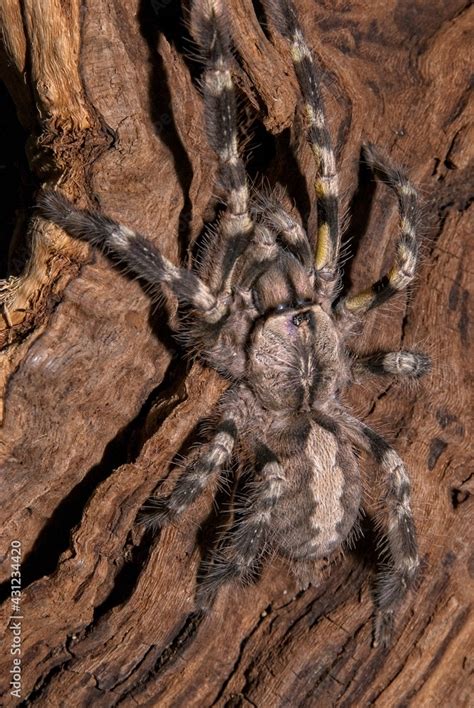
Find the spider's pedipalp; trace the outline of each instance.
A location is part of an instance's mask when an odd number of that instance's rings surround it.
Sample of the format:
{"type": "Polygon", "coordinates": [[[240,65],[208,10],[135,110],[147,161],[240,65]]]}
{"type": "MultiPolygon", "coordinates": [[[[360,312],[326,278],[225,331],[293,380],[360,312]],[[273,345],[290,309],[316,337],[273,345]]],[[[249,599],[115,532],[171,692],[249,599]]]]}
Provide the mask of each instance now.
{"type": "Polygon", "coordinates": [[[38,212],[44,217],[62,228],[72,236],[88,242],[108,253],[116,260],[130,269],[147,283],[158,293],[161,286],[165,285],[170,289],[181,303],[190,305],[212,321],[219,318],[221,314],[215,297],[204,282],[194,273],[174,265],[160,253],[158,249],[142,235],[101,214],[77,208],[59,192],[45,191],[40,195],[37,205],[38,212]]]}
{"type": "Polygon", "coordinates": [[[303,99],[307,126],[307,137],[316,161],[318,170],[315,186],[316,202],[318,217],[318,230],[316,244],[315,267],[322,281],[320,288],[331,296],[336,284],[341,235],[339,220],[339,204],[338,181],[335,157],[327,124],[316,61],[307,43],[300,26],[295,9],[291,0],[267,0],[266,4],[273,22],[278,30],[290,45],[292,59],[303,99]]]}
{"type": "Polygon", "coordinates": [[[399,202],[400,224],[400,231],[396,247],[395,261],[388,273],[369,287],[354,295],[350,295],[342,299],[337,308],[339,315],[347,312],[358,315],[362,314],[384,303],[394,295],[407,287],[413,280],[417,263],[419,246],[416,234],[417,218],[417,193],[403,172],[396,168],[371,145],[364,147],[364,157],[374,173],[383,179],[395,193],[399,202]]]}
{"type": "Polygon", "coordinates": [[[252,198],[252,213],[256,221],[267,225],[271,231],[275,234],[275,238],[279,237],[284,247],[288,247],[305,265],[309,267],[313,266],[313,260],[310,245],[306,233],[301,225],[283,206],[278,197],[278,193],[274,191],[263,190],[254,194],[252,198]]]}
{"type": "Polygon", "coordinates": [[[419,378],[428,373],[431,369],[431,360],[426,354],[418,352],[402,350],[403,351],[385,352],[377,352],[369,355],[356,358],[352,366],[352,370],[355,375],[363,374],[368,372],[379,375],[389,375],[419,378]]]}

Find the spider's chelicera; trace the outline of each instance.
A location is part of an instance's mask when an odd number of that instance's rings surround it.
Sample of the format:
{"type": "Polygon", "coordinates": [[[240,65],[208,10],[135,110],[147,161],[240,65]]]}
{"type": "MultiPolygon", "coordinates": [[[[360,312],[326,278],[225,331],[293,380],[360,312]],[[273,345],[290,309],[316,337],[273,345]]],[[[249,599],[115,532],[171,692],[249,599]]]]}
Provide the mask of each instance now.
{"type": "Polygon", "coordinates": [[[394,168],[371,146],[365,148],[365,160],[397,194],[401,219],[394,264],[378,282],[356,294],[339,296],[338,264],[341,238],[336,164],[324,112],[317,61],[306,43],[293,5],[285,0],[267,0],[265,7],[271,24],[288,42],[303,101],[307,136],[318,167],[315,191],[318,225],[316,235],[308,234],[275,194],[251,196],[237,142],[237,126],[229,29],[222,0],[194,0],[190,24],[204,59],[203,89],[207,137],[219,160],[219,182],[226,197],[224,210],[194,271],[173,265],[144,237],[100,214],[77,209],[56,191],[42,194],[39,212],[77,238],[82,238],[110,253],[152,286],[176,297],[185,313],[177,332],[191,349],[233,382],[218,404],[213,434],[186,466],[168,497],[154,497],[148,504],[149,522],[159,527],[177,518],[234,459],[246,479],[243,501],[211,560],[200,591],[212,595],[222,583],[251,577],[268,549],[288,558],[294,568],[325,558],[345,545],[355,530],[363,501],[361,476],[356,449],[368,451],[375,459],[379,472],[381,515],[388,557],[377,581],[375,643],[388,643],[396,608],[415,578],[419,564],[414,524],[410,504],[410,484],[404,463],[388,442],[344,409],[339,394],[353,377],[365,373],[418,377],[430,369],[426,355],[409,351],[379,352],[359,357],[345,345],[358,320],[411,283],[417,262],[416,192],[401,171],[394,168]]]}

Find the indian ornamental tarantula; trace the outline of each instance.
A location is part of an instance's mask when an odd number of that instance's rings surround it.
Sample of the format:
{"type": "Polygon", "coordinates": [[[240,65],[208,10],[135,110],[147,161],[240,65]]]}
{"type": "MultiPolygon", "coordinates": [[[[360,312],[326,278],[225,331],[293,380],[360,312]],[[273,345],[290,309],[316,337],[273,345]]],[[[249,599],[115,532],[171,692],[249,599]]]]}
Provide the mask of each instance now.
{"type": "Polygon", "coordinates": [[[224,0],[194,0],[190,23],[205,65],[202,82],[207,138],[219,161],[218,176],[226,204],[194,271],[170,263],[147,238],[100,214],[78,209],[56,191],[44,192],[40,199],[39,212],[72,235],[105,250],[152,287],[176,298],[181,307],[177,334],[193,352],[233,382],[218,404],[213,435],[185,467],[168,497],[154,496],[147,506],[150,525],[161,527],[178,517],[235,460],[244,490],[232,522],[213,553],[202,586],[210,598],[223,583],[252,578],[268,549],[288,559],[294,570],[330,556],[347,544],[356,527],[363,502],[361,473],[357,450],[367,451],[377,462],[381,525],[386,542],[384,563],[376,582],[374,644],[389,644],[396,609],[415,579],[419,565],[415,528],[410,503],[410,484],[405,465],[393,448],[377,433],[349,413],[340,401],[340,393],[357,372],[418,378],[431,368],[428,356],[411,351],[379,352],[359,357],[344,344],[364,315],[407,287],[414,277],[418,249],[416,229],[417,194],[403,173],[389,164],[372,145],[364,148],[365,161],[393,190],[399,202],[400,226],[393,266],[380,280],[356,294],[340,295],[338,262],[341,242],[337,172],[321,94],[318,63],[307,44],[291,0],[266,0],[264,5],[269,21],[288,43],[304,107],[306,137],[317,165],[314,200],[318,216],[317,234],[307,233],[276,196],[252,197],[237,143],[237,124],[231,41],[224,0]]]}

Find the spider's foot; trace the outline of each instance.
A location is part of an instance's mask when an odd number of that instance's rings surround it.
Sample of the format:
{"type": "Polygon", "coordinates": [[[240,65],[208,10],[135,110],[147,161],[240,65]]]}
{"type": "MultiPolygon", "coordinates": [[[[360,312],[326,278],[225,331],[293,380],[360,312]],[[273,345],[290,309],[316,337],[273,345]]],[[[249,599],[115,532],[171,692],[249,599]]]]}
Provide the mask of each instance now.
{"type": "Polygon", "coordinates": [[[388,649],[392,643],[394,628],[394,610],[378,610],[375,616],[374,629],[374,633],[372,645],[375,648],[380,647],[384,649],[388,649]]]}
{"type": "Polygon", "coordinates": [[[254,567],[250,564],[244,564],[240,563],[234,558],[229,558],[215,554],[209,562],[203,563],[200,575],[199,583],[196,595],[196,600],[200,609],[210,609],[220,588],[231,583],[236,582],[242,585],[248,584],[252,581],[254,567]]]}
{"type": "Polygon", "coordinates": [[[153,531],[156,531],[162,528],[172,520],[174,516],[173,512],[170,508],[168,499],[165,497],[159,497],[151,496],[146,501],[141,508],[138,517],[138,523],[153,531]]]}
{"type": "Polygon", "coordinates": [[[231,579],[227,577],[225,573],[216,572],[216,567],[214,566],[211,570],[208,566],[199,576],[195,599],[197,609],[203,612],[209,612],[214,604],[220,587],[230,581],[231,579]]]}

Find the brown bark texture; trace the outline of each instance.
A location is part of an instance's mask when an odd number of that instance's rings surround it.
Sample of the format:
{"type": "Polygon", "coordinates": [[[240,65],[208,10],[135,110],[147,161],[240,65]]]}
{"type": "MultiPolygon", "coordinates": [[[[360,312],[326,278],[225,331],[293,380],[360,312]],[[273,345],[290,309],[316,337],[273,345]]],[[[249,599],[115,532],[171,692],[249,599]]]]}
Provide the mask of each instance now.
{"type": "MultiPolygon", "coordinates": [[[[300,590],[282,560],[269,562],[256,585],[222,590],[212,611],[202,616],[193,610],[198,566],[218,523],[210,491],[175,525],[152,538],[135,523],[140,506],[162,478],[173,478],[172,458],[186,452],[227,383],[197,362],[187,365],[169,333],[165,308],[152,305],[141,285],[31,211],[38,186],[57,186],[80,205],[96,208],[149,236],[171,261],[188,263],[204,223],[216,216],[215,159],[205,140],[197,64],[181,4],[170,0],[9,0],[0,4],[0,71],[26,144],[29,174],[25,209],[18,208],[7,275],[1,286],[2,390],[0,544],[2,563],[2,648],[0,654],[0,685],[3,705],[87,706],[144,705],[171,706],[472,706],[473,639],[470,612],[474,559],[470,546],[473,479],[469,443],[470,328],[472,269],[472,117],[468,83],[473,40],[474,10],[465,0],[385,0],[295,0],[302,25],[324,68],[323,89],[348,211],[346,234],[350,257],[344,269],[345,286],[356,289],[376,279],[391,261],[397,225],[396,201],[383,185],[376,186],[360,159],[360,144],[372,141],[406,169],[423,196],[422,261],[413,291],[367,317],[363,334],[353,343],[360,351],[417,347],[433,356],[433,372],[415,387],[373,380],[347,394],[353,411],[392,441],[409,466],[423,567],[419,585],[400,610],[392,649],[371,648],[373,542],[369,523],[365,538],[313,586],[300,590]],[[11,696],[11,598],[12,540],[21,542],[21,699],[11,696]]],[[[236,0],[227,4],[234,29],[243,142],[247,143],[249,172],[285,186],[303,219],[308,219],[314,173],[310,152],[302,137],[295,78],[286,46],[265,24],[264,3],[236,0]]]]}

